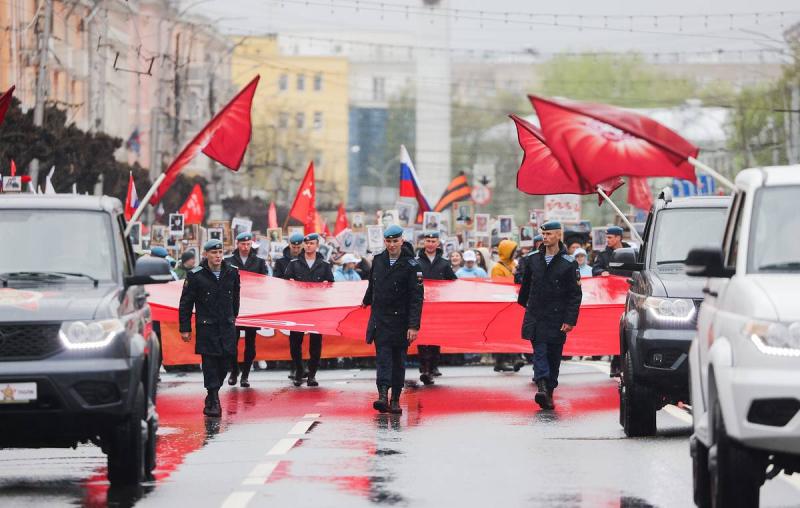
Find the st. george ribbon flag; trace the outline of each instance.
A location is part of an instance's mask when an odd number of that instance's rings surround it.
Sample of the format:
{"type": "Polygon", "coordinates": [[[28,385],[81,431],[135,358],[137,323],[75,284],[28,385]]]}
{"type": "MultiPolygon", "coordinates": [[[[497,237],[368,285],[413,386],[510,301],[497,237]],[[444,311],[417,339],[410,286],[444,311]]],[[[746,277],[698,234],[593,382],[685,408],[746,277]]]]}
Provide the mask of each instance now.
{"type": "Polygon", "coordinates": [[[581,103],[574,101],[548,99],[531,95],[529,98],[539,118],[548,145],[557,159],[565,166],[573,166],[591,185],[597,185],[611,178],[622,176],[661,177],[673,177],[695,181],[695,170],[689,159],[696,157],[699,149],[676,133],[655,121],[637,113],[601,104],[581,103]]]}
{"type": "Polygon", "coordinates": [[[3,121],[8,110],[10,106],[13,93],[15,89],[15,86],[11,86],[7,91],[0,95],[0,125],[2,125],[3,121]]]}
{"type": "MultiPolygon", "coordinates": [[[[360,304],[367,286],[367,281],[333,284],[308,284],[241,272],[241,306],[236,325],[308,332],[312,331],[340,338],[348,343],[337,349],[335,356],[362,356],[370,353],[364,346],[369,309],[361,309],[360,304]]],[[[441,345],[448,352],[530,352],[530,343],[522,339],[520,333],[524,309],[516,303],[518,287],[512,283],[472,280],[440,281],[426,280],[421,329],[417,345],[441,345]]],[[[598,355],[617,354],[619,349],[618,326],[628,286],[623,277],[584,278],[581,282],[583,297],[577,328],[568,335],[564,355],[598,355]]],[[[177,308],[183,282],[148,286],[149,300],[155,320],[162,321],[162,331],[171,329],[166,323],[177,321],[177,308]]],[[[172,355],[183,348],[178,337],[167,332],[163,334],[165,364],[177,364],[172,355]]]]}

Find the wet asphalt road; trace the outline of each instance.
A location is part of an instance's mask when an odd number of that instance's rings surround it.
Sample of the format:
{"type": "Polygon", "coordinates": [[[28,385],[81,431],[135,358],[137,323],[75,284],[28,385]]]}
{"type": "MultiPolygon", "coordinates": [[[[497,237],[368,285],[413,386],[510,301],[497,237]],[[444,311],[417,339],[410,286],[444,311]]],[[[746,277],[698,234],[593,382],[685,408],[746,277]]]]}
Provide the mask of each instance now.
{"type": "MultiPolygon", "coordinates": [[[[0,506],[179,506],[241,508],[247,506],[376,506],[468,507],[531,506],[580,507],[691,507],[691,463],[688,451],[690,416],[673,407],[659,413],[659,435],[651,439],[626,439],[618,423],[616,383],[607,377],[607,365],[595,362],[567,362],[563,368],[555,412],[540,412],[534,402],[529,367],[519,374],[495,374],[490,367],[444,367],[435,387],[407,387],[402,400],[403,416],[377,415],[371,407],[374,396],[374,371],[327,371],[319,374],[320,388],[291,387],[285,371],[255,372],[251,377],[253,389],[225,388],[222,393],[223,418],[205,420],[201,413],[204,392],[200,373],[162,375],[158,404],[161,423],[158,447],[159,461],[155,482],[135,491],[111,491],[105,478],[105,458],[95,446],[81,446],[76,450],[0,450],[0,506]]],[[[783,477],[768,482],[762,490],[762,506],[800,506],[800,480],[783,477]]],[[[408,370],[409,381],[417,372],[408,370]]]]}

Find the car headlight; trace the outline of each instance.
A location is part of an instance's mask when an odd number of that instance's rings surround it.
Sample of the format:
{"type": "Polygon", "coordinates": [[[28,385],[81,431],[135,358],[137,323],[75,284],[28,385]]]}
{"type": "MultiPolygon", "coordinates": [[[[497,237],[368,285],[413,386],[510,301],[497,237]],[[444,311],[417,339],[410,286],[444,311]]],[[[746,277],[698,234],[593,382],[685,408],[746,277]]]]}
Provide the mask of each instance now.
{"type": "Polygon", "coordinates": [[[119,332],[123,331],[124,327],[121,321],[117,319],[108,319],[110,320],[92,321],[75,321],[62,323],[59,333],[60,338],[63,344],[69,349],[91,349],[102,348],[108,346],[119,332]]]}
{"type": "Polygon", "coordinates": [[[662,320],[688,322],[694,317],[695,311],[693,300],[674,298],[647,297],[644,302],[644,307],[655,317],[662,320]]]}
{"type": "Polygon", "coordinates": [[[800,356],[800,322],[795,322],[790,324],[786,324],[777,322],[759,321],[750,321],[745,325],[744,332],[762,353],[780,356],[800,356]]]}

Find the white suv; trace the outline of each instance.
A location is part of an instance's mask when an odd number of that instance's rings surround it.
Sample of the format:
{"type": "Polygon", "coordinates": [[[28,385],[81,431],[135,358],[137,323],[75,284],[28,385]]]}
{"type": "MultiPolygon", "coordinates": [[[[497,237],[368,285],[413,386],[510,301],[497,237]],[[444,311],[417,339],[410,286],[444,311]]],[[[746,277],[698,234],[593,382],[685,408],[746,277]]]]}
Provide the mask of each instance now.
{"type": "Polygon", "coordinates": [[[778,474],[800,472],[800,209],[800,165],[743,170],[736,178],[736,192],[728,215],[722,248],[692,250],[686,261],[688,274],[709,278],[704,291],[706,295],[698,316],[697,332],[690,350],[690,376],[693,425],[691,444],[694,474],[694,496],[697,506],[758,507],[761,484],[778,474]]]}

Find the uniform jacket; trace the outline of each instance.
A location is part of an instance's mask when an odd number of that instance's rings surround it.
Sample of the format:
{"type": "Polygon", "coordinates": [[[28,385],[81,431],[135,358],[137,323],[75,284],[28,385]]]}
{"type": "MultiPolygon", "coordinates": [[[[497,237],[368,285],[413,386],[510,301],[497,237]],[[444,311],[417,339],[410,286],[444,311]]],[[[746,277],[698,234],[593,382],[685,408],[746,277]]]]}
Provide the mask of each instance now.
{"type": "Polygon", "coordinates": [[[435,259],[431,262],[424,249],[420,249],[417,255],[417,259],[420,265],[424,279],[439,280],[455,280],[457,278],[450,264],[442,255],[443,251],[439,248],[436,252],[435,259]]]}
{"type": "Polygon", "coordinates": [[[293,258],[289,246],[286,246],[283,251],[283,257],[276,260],[274,264],[273,272],[273,276],[280,278],[285,278],[285,273],[289,263],[293,258]]]}
{"type": "Polygon", "coordinates": [[[560,243],[560,249],[548,266],[545,259],[545,249],[544,244],[528,258],[518,298],[518,304],[526,308],[521,334],[524,339],[557,343],[563,343],[566,339],[566,334],[559,329],[564,324],[576,325],[582,297],[578,265],[566,252],[564,246],[560,243]]]}
{"type": "Polygon", "coordinates": [[[301,252],[299,256],[291,260],[288,265],[283,278],[303,282],[334,282],[334,277],[330,263],[325,262],[323,256],[319,253],[316,254],[316,258],[310,269],[306,261],[304,252],[301,252]]]}
{"type": "Polygon", "coordinates": [[[242,263],[238,250],[234,252],[231,256],[225,258],[229,263],[241,270],[258,274],[267,275],[268,273],[267,265],[265,260],[257,256],[255,250],[251,249],[244,263],[242,263]]]}
{"type": "Polygon", "coordinates": [[[516,262],[512,259],[517,246],[516,242],[509,240],[504,240],[499,243],[498,248],[499,261],[494,264],[490,273],[491,277],[513,277],[516,267],[516,262]]]}
{"type": "Polygon", "coordinates": [[[384,251],[373,259],[368,286],[362,304],[372,306],[366,336],[367,343],[375,342],[399,346],[408,345],[406,332],[410,329],[419,329],[424,295],[423,276],[419,261],[415,258],[412,245],[406,242],[402,247],[401,254],[393,266],[390,266],[388,252],[384,251]]]}
{"type": "Polygon", "coordinates": [[[192,328],[191,322],[192,310],[195,310],[196,339],[195,353],[213,355],[236,355],[236,343],[239,336],[234,323],[239,312],[240,298],[240,278],[238,269],[223,259],[219,281],[209,269],[207,260],[203,260],[201,264],[188,272],[184,284],[179,305],[179,314],[180,332],[191,332],[192,328]]]}
{"type": "MultiPolygon", "coordinates": [[[[605,271],[609,271],[609,265],[611,261],[613,254],[614,250],[607,246],[597,257],[592,268],[592,272],[595,276],[600,275],[605,271]]],[[[631,246],[627,243],[622,241],[622,248],[628,248],[631,246]]]]}

